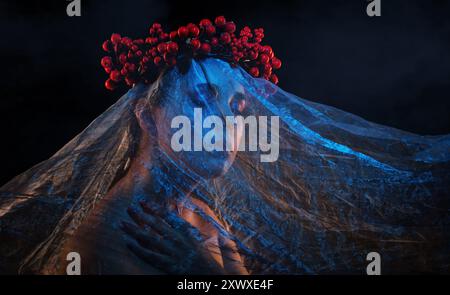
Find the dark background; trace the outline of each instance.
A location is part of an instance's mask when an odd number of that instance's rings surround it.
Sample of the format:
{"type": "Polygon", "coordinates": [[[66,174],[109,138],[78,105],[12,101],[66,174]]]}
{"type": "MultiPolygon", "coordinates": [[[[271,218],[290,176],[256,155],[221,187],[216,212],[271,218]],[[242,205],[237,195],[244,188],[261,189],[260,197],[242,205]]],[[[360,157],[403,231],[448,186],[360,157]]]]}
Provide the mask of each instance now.
{"type": "Polygon", "coordinates": [[[114,31],[134,38],[144,36],[152,22],[159,21],[167,28],[173,29],[189,22],[197,22],[204,17],[212,18],[222,14],[237,24],[239,29],[245,24],[264,27],[266,34],[265,42],[271,45],[284,64],[279,72],[280,87],[299,96],[318,102],[334,106],[376,122],[421,134],[437,134],[450,133],[450,1],[382,0],[382,16],[370,18],[366,14],[366,0],[247,1],[216,0],[204,1],[132,1],[82,0],[82,17],[70,17],[66,15],[67,1],[0,1],[0,130],[1,134],[0,171],[0,185],[19,173],[49,157],[83,129],[124,93],[124,89],[114,92],[107,91],[103,85],[106,75],[101,68],[99,62],[102,55],[101,44],[114,31]]]}

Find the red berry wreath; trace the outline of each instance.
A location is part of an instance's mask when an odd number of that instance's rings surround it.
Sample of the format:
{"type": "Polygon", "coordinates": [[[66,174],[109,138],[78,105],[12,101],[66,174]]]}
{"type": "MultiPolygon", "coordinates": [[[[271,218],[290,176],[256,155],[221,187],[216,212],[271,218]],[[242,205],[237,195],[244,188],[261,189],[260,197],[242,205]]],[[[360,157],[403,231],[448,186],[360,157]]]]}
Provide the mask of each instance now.
{"type": "Polygon", "coordinates": [[[174,67],[177,62],[177,57],[184,56],[200,57],[213,56],[226,60],[234,66],[239,65],[254,77],[261,77],[277,84],[279,78],[272,72],[281,68],[281,61],[275,56],[271,47],[267,45],[260,45],[264,37],[264,32],[262,28],[252,30],[246,26],[236,35],[236,25],[231,21],[226,21],[225,17],[217,16],[213,24],[209,19],[202,19],[198,25],[191,23],[169,33],[165,32],[159,23],[154,23],[149,30],[149,36],[144,39],[133,39],[114,33],[111,38],[103,43],[103,50],[111,55],[102,58],[101,64],[109,77],[105,83],[107,89],[112,90],[119,84],[124,82],[130,87],[134,84],[140,82],[148,83],[153,81],[164,67],[174,67]]]}

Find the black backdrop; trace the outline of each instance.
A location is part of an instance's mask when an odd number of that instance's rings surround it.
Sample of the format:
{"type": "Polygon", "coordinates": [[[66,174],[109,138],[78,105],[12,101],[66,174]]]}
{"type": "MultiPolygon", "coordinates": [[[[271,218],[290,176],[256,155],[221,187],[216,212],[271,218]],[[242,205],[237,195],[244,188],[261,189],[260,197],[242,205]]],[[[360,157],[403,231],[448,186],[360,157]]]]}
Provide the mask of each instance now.
{"type": "Polygon", "coordinates": [[[66,14],[67,1],[2,1],[0,5],[0,128],[1,135],[0,170],[0,185],[19,173],[50,156],[78,133],[124,93],[125,89],[114,92],[105,91],[103,84],[106,77],[99,64],[102,55],[101,44],[113,31],[132,37],[143,36],[152,22],[157,21],[170,28],[222,14],[236,22],[239,28],[245,24],[265,27],[267,41],[283,61],[283,67],[279,73],[281,88],[305,98],[334,106],[361,116],[369,120],[422,134],[437,134],[450,133],[450,1],[382,0],[382,17],[369,18],[365,12],[367,0],[242,1],[230,0],[187,1],[82,0],[82,16],[69,18],[66,14]]]}

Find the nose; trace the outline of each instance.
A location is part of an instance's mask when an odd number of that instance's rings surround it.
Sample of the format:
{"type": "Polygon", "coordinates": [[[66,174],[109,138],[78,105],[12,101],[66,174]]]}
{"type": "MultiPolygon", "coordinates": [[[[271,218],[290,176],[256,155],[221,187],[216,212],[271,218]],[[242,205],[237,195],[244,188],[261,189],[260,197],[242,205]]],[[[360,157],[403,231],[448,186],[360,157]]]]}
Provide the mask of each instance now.
{"type": "Polygon", "coordinates": [[[219,93],[216,98],[210,103],[206,106],[206,111],[211,115],[215,115],[224,118],[228,116],[233,116],[234,114],[231,104],[232,98],[231,100],[229,96],[226,96],[221,93],[219,93]]]}
{"type": "Polygon", "coordinates": [[[219,112],[215,114],[224,118],[227,116],[232,116],[241,115],[244,110],[246,106],[246,102],[245,95],[242,93],[236,92],[232,96],[224,97],[219,97],[216,102],[215,106],[213,108],[216,110],[210,110],[213,112],[219,112]]]}

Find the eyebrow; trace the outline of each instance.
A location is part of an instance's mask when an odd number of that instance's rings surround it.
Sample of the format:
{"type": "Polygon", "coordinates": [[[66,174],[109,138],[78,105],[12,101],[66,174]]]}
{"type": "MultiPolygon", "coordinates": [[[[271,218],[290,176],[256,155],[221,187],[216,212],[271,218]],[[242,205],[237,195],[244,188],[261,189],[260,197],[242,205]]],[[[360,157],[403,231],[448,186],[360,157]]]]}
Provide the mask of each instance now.
{"type": "Polygon", "coordinates": [[[199,95],[204,101],[208,101],[209,96],[207,97],[205,97],[205,93],[209,94],[213,97],[216,98],[218,95],[219,94],[218,87],[217,85],[208,83],[201,83],[195,85],[196,92],[194,93],[199,95]]]}

